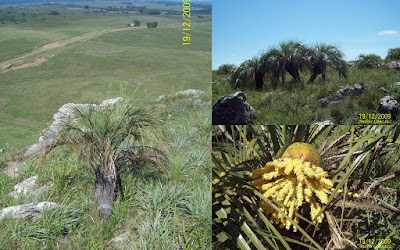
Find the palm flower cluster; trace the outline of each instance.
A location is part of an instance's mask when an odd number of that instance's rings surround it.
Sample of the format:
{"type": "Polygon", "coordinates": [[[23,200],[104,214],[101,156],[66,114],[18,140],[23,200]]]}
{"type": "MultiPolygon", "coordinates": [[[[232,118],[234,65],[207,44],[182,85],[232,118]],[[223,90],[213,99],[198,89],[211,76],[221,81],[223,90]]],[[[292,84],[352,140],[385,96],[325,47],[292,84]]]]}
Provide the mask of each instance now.
{"type": "MultiPolygon", "coordinates": [[[[292,157],[284,153],[281,158],[276,159],[272,162],[268,162],[265,167],[256,170],[250,175],[253,179],[253,185],[260,190],[266,198],[272,197],[285,205],[281,210],[298,224],[298,218],[293,216],[299,209],[305,200],[309,205],[311,210],[310,214],[312,220],[321,223],[323,218],[322,214],[316,217],[320,210],[320,206],[315,197],[316,196],[322,204],[327,204],[328,200],[328,194],[330,194],[332,186],[332,182],[326,178],[327,174],[322,168],[314,164],[315,161],[308,160],[309,153],[302,154],[292,157]]],[[[266,213],[271,215],[271,220],[276,223],[289,230],[291,226],[291,222],[284,217],[280,212],[273,208],[265,202],[262,202],[260,209],[266,213]]],[[[295,147],[299,146],[304,148],[304,143],[296,143],[295,147]]],[[[312,153],[318,152],[314,147],[312,153]]],[[[296,231],[295,226],[292,230],[296,231]]],[[[310,147],[313,146],[306,144],[310,147]]]]}

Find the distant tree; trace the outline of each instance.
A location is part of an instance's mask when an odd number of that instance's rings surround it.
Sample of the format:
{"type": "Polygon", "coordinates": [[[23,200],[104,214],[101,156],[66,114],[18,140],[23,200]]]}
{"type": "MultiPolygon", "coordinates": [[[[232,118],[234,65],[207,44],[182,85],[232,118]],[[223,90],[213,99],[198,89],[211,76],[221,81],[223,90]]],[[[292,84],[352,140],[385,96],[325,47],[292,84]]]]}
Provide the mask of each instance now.
{"type": "Polygon", "coordinates": [[[220,66],[217,71],[217,74],[222,75],[226,75],[231,74],[235,71],[237,67],[233,64],[224,64],[220,66]]]}
{"type": "Polygon", "coordinates": [[[58,11],[54,10],[50,12],[49,15],[60,15],[60,13],[58,11]]]}
{"type": "Polygon", "coordinates": [[[78,149],[80,159],[93,170],[93,174],[95,175],[94,192],[98,210],[107,218],[112,214],[111,203],[116,199],[117,195],[122,195],[122,174],[125,169],[142,165],[147,162],[155,164],[159,159],[164,159],[163,153],[154,148],[147,146],[138,145],[144,128],[153,125],[154,121],[147,111],[133,103],[121,102],[111,106],[107,107],[103,110],[96,109],[94,105],[90,105],[84,108],[73,107],[72,112],[78,125],[73,125],[64,123],[62,128],[54,142],[50,145],[49,152],[60,146],[68,146],[72,148],[78,149]]]}
{"type": "Polygon", "coordinates": [[[400,48],[392,48],[394,49],[390,49],[388,50],[388,54],[386,58],[386,59],[390,59],[394,60],[392,59],[396,60],[400,59],[400,48]]]}
{"type": "Polygon", "coordinates": [[[157,22],[149,22],[151,23],[147,23],[147,28],[156,28],[158,24],[157,22]]]}
{"type": "Polygon", "coordinates": [[[134,20],[134,25],[135,27],[139,27],[140,25],[140,21],[136,20],[134,20]]]}
{"type": "Polygon", "coordinates": [[[371,54],[365,55],[366,54],[361,54],[357,57],[356,62],[356,64],[358,68],[376,68],[380,66],[382,62],[382,61],[381,57],[375,54],[371,54]]]}
{"type": "Polygon", "coordinates": [[[160,13],[160,11],[156,10],[148,10],[147,14],[150,15],[159,15],[160,13]]]}
{"type": "Polygon", "coordinates": [[[308,53],[308,57],[307,57],[310,70],[313,73],[309,81],[313,82],[320,73],[325,81],[327,67],[330,66],[337,70],[339,72],[339,76],[343,76],[347,79],[347,67],[346,63],[343,59],[343,53],[336,47],[332,45],[328,45],[323,43],[320,43],[309,49],[308,53]]]}
{"type": "Polygon", "coordinates": [[[89,9],[89,6],[87,5],[84,6],[85,9],[89,9]]]}

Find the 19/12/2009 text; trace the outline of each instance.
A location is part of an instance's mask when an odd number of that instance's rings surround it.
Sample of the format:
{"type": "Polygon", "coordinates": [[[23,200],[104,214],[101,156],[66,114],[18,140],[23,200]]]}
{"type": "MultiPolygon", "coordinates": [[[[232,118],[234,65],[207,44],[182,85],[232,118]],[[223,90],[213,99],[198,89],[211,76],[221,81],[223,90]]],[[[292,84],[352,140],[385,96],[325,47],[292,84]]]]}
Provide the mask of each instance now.
{"type": "Polygon", "coordinates": [[[190,1],[192,0],[182,0],[182,17],[183,21],[182,25],[183,27],[182,31],[183,35],[182,40],[182,45],[190,45],[191,37],[191,35],[189,34],[191,27],[191,22],[190,18],[191,16],[190,1]]]}

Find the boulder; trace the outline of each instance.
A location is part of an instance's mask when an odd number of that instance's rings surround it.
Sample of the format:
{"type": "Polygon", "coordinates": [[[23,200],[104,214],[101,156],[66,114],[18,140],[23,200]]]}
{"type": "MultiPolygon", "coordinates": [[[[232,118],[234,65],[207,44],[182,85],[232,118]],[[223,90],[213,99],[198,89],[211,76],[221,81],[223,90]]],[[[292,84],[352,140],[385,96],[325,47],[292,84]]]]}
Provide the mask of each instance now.
{"type": "Polygon", "coordinates": [[[16,198],[19,196],[17,195],[25,195],[29,192],[34,189],[36,184],[37,176],[33,176],[19,183],[14,186],[14,192],[10,193],[9,195],[16,198]]]}
{"type": "Polygon", "coordinates": [[[50,187],[45,185],[39,188],[38,189],[36,184],[37,176],[33,176],[14,186],[14,191],[8,194],[10,196],[14,198],[24,197],[28,200],[34,201],[35,200],[41,195],[46,192],[50,189],[50,187]]]}
{"type": "Polygon", "coordinates": [[[53,122],[50,127],[43,130],[40,137],[38,142],[22,150],[22,152],[25,157],[29,157],[35,155],[40,155],[44,153],[47,146],[51,144],[56,137],[60,130],[61,130],[65,123],[72,124],[76,123],[76,120],[73,114],[73,108],[86,109],[92,106],[96,110],[101,110],[108,106],[113,105],[118,102],[123,100],[122,96],[116,98],[108,99],[104,101],[99,105],[93,104],[80,104],[68,103],[63,105],[53,116],[53,122]]]}
{"type": "Polygon", "coordinates": [[[365,86],[364,85],[356,84],[355,85],[349,86],[345,86],[341,88],[336,92],[329,96],[319,99],[319,101],[321,104],[321,105],[325,106],[332,103],[337,103],[343,101],[347,96],[351,96],[358,95],[365,89],[365,86]]]}
{"type": "Polygon", "coordinates": [[[246,102],[246,95],[242,92],[235,92],[237,93],[225,95],[221,98],[214,104],[212,112],[212,125],[243,125],[250,124],[256,117],[256,113],[254,109],[246,102]]]}
{"type": "Polygon", "coordinates": [[[195,96],[197,97],[204,94],[204,91],[192,89],[187,89],[189,90],[180,91],[176,93],[177,96],[182,95],[191,96],[195,96]]]}
{"type": "Polygon", "coordinates": [[[389,69],[395,70],[399,70],[400,68],[400,62],[393,61],[391,62],[390,62],[386,64],[385,63],[385,67],[387,67],[389,69]]]}
{"type": "Polygon", "coordinates": [[[4,151],[5,150],[0,148],[0,153],[3,153],[4,151]]]}
{"type": "Polygon", "coordinates": [[[36,202],[32,203],[4,208],[0,210],[0,220],[6,218],[24,218],[28,216],[33,214],[42,212],[45,209],[49,209],[54,208],[59,206],[58,204],[51,202],[36,202]]]}
{"type": "Polygon", "coordinates": [[[386,96],[380,99],[380,103],[378,109],[379,112],[383,114],[387,114],[390,113],[393,120],[394,119],[395,121],[398,110],[398,109],[400,106],[398,102],[391,96],[386,96]]]}

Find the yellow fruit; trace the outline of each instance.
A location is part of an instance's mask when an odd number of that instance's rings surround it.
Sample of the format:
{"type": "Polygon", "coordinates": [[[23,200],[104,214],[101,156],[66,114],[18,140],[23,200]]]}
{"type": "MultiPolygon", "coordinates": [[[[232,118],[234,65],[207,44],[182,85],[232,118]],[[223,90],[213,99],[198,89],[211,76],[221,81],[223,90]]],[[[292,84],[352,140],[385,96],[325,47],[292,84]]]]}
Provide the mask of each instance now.
{"type": "Polygon", "coordinates": [[[303,143],[297,142],[292,144],[284,151],[284,152],[281,157],[282,158],[301,159],[306,162],[310,162],[313,165],[320,167],[321,165],[321,157],[319,153],[316,148],[311,145],[307,143],[303,143]]]}

